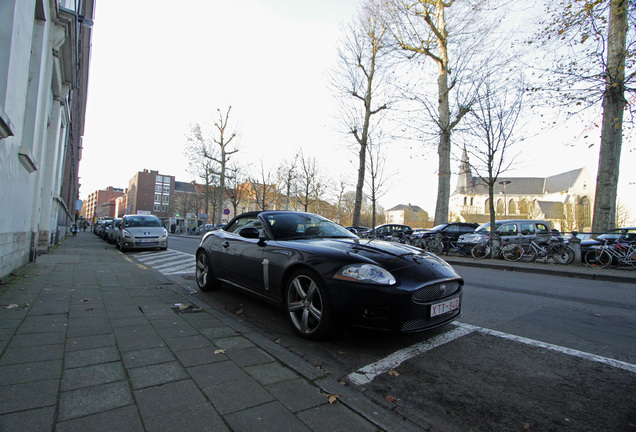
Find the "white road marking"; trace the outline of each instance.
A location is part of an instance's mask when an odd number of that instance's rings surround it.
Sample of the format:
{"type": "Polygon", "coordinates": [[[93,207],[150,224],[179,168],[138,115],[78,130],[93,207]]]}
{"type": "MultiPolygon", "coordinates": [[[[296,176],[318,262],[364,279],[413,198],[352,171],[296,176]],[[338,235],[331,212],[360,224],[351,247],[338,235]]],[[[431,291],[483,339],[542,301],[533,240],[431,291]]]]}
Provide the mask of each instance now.
{"type": "Polygon", "coordinates": [[[535,340],[488,329],[461,323],[456,323],[457,326],[467,328],[472,328],[476,331],[483,333],[514,341],[528,345],[540,347],[545,349],[604,364],[612,367],[622,369],[636,374],[636,365],[621,361],[597,355],[576,350],[535,340]]]}
{"type": "Polygon", "coordinates": [[[395,368],[405,361],[411,358],[470,333],[474,332],[475,328],[469,328],[459,327],[450,331],[432,338],[424,342],[397,351],[388,356],[357,371],[348,375],[349,380],[355,384],[361,385],[370,383],[374,378],[395,368]]]}
{"type": "Polygon", "coordinates": [[[158,271],[163,274],[181,274],[194,273],[195,271],[196,264],[194,260],[194,255],[174,250],[168,250],[170,251],[156,252],[146,252],[133,255],[137,260],[142,262],[147,266],[158,271]]]}
{"type": "Polygon", "coordinates": [[[348,375],[347,378],[354,384],[362,385],[370,383],[375,377],[394,369],[407,360],[432,349],[474,332],[478,332],[533,346],[600,363],[613,367],[636,373],[636,365],[621,361],[560,346],[480,327],[454,321],[456,328],[446,333],[434,337],[424,342],[399,350],[384,358],[362,368],[348,375]]]}

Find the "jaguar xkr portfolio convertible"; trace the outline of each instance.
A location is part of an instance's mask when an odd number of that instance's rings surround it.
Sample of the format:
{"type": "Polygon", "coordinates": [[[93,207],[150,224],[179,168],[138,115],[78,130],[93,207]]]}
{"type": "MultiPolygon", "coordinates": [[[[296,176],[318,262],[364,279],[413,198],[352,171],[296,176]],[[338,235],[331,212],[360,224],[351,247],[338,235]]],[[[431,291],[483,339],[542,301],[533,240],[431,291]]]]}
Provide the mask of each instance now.
{"type": "Polygon", "coordinates": [[[196,279],[200,290],[206,291],[216,288],[222,283],[247,291],[284,308],[294,330],[303,337],[311,339],[325,338],[333,330],[348,325],[401,332],[415,332],[429,329],[449,323],[460,315],[463,280],[445,261],[418,248],[402,244],[370,239],[361,239],[343,227],[321,216],[308,213],[285,211],[247,212],[234,218],[223,229],[207,232],[196,251],[196,279]]]}

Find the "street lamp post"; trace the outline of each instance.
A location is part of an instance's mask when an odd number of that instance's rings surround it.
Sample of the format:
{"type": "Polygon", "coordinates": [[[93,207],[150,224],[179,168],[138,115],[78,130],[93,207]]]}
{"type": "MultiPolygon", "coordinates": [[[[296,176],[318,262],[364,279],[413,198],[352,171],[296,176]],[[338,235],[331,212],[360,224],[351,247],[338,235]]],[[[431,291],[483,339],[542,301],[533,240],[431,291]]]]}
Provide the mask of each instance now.
{"type": "Polygon", "coordinates": [[[507,216],[507,201],[506,190],[506,186],[512,182],[509,180],[503,180],[498,182],[500,183],[499,184],[503,185],[504,191],[503,190],[504,196],[504,216],[507,216]]]}

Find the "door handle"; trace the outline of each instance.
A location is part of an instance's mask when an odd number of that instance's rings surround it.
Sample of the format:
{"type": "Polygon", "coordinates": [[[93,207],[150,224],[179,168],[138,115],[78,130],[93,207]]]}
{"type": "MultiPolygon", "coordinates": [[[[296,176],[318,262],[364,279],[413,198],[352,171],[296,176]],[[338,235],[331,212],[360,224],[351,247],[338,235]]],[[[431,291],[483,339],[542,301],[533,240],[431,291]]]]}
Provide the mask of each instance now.
{"type": "Polygon", "coordinates": [[[228,248],[230,246],[229,241],[228,243],[227,241],[222,244],[222,245],[224,248],[228,248]]]}

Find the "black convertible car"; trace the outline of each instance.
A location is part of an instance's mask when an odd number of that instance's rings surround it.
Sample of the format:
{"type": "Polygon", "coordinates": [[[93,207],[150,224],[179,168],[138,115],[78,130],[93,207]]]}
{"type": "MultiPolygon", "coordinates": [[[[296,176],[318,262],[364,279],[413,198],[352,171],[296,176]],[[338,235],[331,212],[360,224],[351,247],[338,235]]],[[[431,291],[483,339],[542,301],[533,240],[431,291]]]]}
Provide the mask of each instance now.
{"type": "Polygon", "coordinates": [[[246,290],[266,300],[283,307],[295,331],[303,337],[313,339],[323,338],[340,325],[349,325],[403,332],[416,332],[447,324],[460,315],[463,280],[446,262],[417,248],[402,244],[359,238],[343,227],[321,216],[308,213],[282,211],[247,212],[234,218],[223,229],[209,232],[202,240],[196,252],[196,279],[200,290],[205,291],[218,287],[222,283],[246,290]]]}

